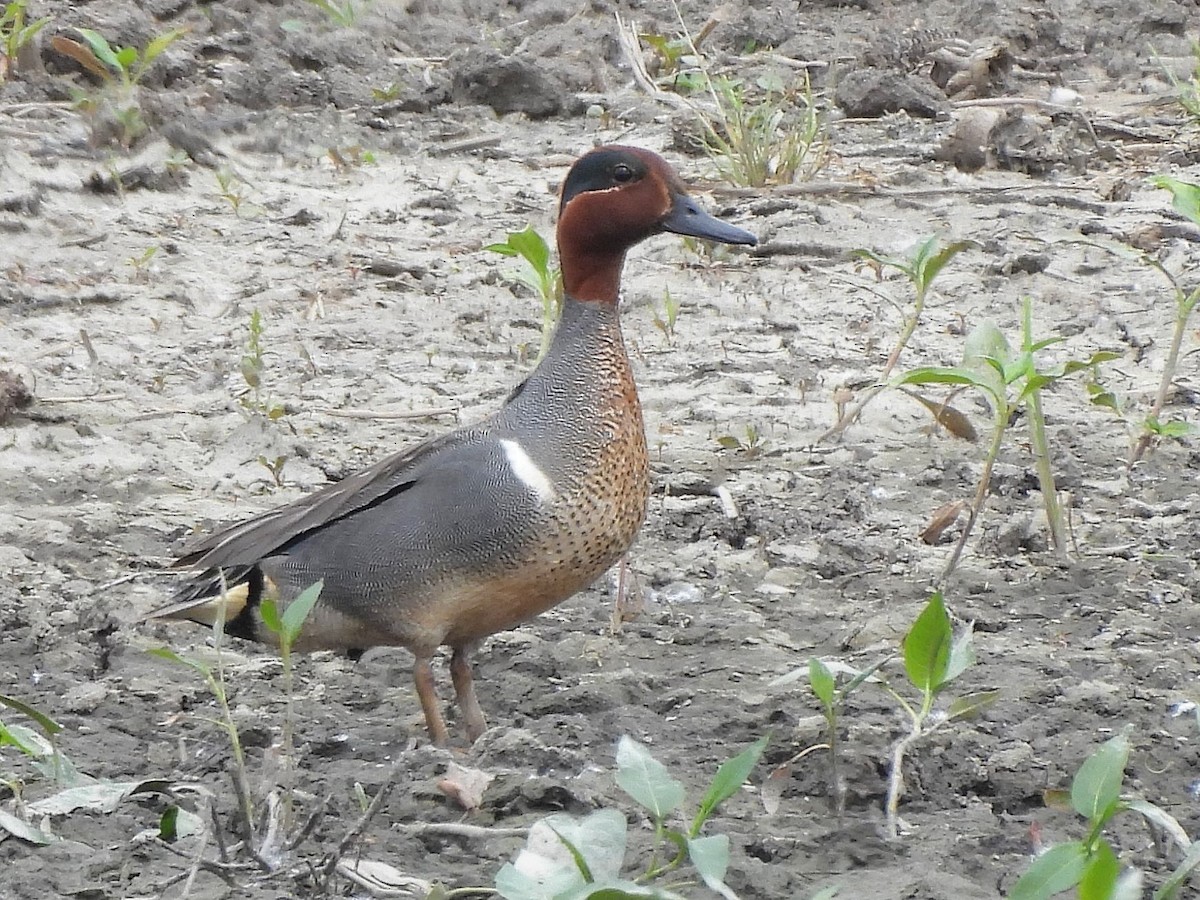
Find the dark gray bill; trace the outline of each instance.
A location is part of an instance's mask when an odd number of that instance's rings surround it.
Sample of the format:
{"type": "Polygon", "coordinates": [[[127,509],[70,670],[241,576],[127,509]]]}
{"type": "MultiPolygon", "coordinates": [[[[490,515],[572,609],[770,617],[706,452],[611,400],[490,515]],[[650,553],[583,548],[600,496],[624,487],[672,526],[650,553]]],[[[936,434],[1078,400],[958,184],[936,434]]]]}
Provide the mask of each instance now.
{"type": "Polygon", "coordinates": [[[693,197],[682,194],[675,194],[673,208],[661,224],[665,230],[677,234],[730,244],[756,245],[757,237],[749,232],[719,220],[702,209],[693,197]]]}

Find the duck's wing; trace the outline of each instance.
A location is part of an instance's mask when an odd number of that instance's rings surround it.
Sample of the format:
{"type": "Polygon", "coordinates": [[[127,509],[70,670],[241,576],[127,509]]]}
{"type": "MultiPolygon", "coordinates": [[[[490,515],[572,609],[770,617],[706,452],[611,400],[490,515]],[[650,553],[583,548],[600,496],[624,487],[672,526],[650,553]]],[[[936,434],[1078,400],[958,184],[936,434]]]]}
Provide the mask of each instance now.
{"type": "Polygon", "coordinates": [[[486,432],[482,426],[458,430],[388,456],[371,466],[291,503],[217,531],[188,546],[174,564],[178,567],[193,567],[205,570],[232,568],[239,571],[246,570],[303,536],[352,515],[357,511],[380,503],[410,488],[429,465],[436,465],[438,454],[483,440],[486,432]]]}

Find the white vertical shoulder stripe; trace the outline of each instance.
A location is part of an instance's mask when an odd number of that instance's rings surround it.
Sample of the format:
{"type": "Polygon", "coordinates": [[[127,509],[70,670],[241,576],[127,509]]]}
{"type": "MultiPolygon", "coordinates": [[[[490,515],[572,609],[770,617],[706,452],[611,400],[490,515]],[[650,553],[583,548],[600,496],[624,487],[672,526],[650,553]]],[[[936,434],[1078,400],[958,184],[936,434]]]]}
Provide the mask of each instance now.
{"type": "Polygon", "coordinates": [[[543,504],[557,497],[557,491],[552,481],[534,462],[528,454],[518,442],[510,439],[501,439],[500,443],[503,448],[510,467],[514,475],[536,495],[538,502],[543,504]]]}

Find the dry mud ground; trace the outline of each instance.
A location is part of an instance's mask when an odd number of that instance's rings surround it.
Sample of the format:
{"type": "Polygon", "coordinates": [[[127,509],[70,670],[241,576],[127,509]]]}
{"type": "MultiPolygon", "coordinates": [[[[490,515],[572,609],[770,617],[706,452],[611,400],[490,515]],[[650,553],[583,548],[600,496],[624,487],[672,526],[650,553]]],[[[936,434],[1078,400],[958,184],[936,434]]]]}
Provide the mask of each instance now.
{"type": "MultiPolygon", "coordinates": [[[[1133,725],[1128,787],[1199,834],[1200,734],[1189,704],[1200,672],[1196,455],[1189,440],[1164,445],[1128,472],[1129,428],[1068,381],[1045,397],[1059,486],[1068,493],[1074,549],[1065,558],[1049,553],[1023,420],[1016,423],[993,480],[991,500],[946,598],[957,619],[976,622],[979,663],[962,677],[962,690],[999,689],[1002,698],[979,720],[941,731],[911,753],[900,840],[880,837],[887,754],[903,725],[882,692],[860,689],[844,713],[846,816],[829,813],[826,758],[817,752],[794,766],[776,811],[766,814],[759,789],[768,770],[819,739],[807,691],[770,683],[816,654],[864,666],[894,651],[951,551],[917,537],[937,506],[971,495],[984,450],[928,428],[929,414],[902,394],[883,394],[840,442],[816,443],[835,416],[834,392],[871,384],[898,332],[906,283],[855,268],[852,247],[903,255],[925,234],[980,242],[948,266],[902,365],[956,363],[964,330],[989,317],[1014,336],[1021,296],[1032,297],[1037,332],[1065,339],[1045,352],[1052,363],[1113,349],[1103,378],[1141,416],[1161,375],[1173,309],[1163,280],[1129,253],[1130,241],[1194,278],[1200,253],[1147,173],[1200,174],[1157,61],[1185,58],[1199,11],[1193,2],[743,4],[709,39],[713,66],[796,75],[779,57],[837,64],[812,68],[818,91],[872,59],[900,78],[895,36],[915,25],[971,41],[998,38],[1025,61],[991,95],[1042,97],[1057,82],[1080,94],[1080,113],[1032,121],[1034,162],[967,175],[931,157],[961,112],[835,121],[826,192],[730,191],[717,183],[708,160],[676,152],[671,113],[634,89],[612,36],[612,3],[377,3],[349,28],[336,28],[303,3],[34,3],[60,35],[81,24],[138,47],[169,26],[192,29],[146,78],[143,100],[152,135],[128,152],[90,146],[100,131],[63,101],[88,80],[43,44],[43,65],[0,87],[0,365],[24,379],[38,400],[0,429],[0,688],[63,722],[62,749],[85,774],[118,781],[159,778],[212,791],[229,841],[229,746],[212,722],[214,703],[192,672],[145,653],[155,645],[203,655],[204,630],[133,624],[171,589],[161,569],[192,532],[287,501],[400,447],[486,414],[529,369],[539,333],[537,302],[506,279],[512,265],[481,248],[530,222],[549,235],[555,188],[571,159],[594,142],[619,140],[666,150],[716,211],[762,236],[760,250],[699,256],[670,237],[650,241],[629,259],[623,317],[645,404],[656,490],[630,563],[647,592],[646,608],[615,635],[603,583],[479,650],[476,681],[494,727],[476,746],[444,753],[427,746],[402,650],[298,661],[300,789],[329,803],[284,875],[197,873],[190,897],[312,897],[303,866],[329,852],[358,816],[355,783],[372,796],[399,758],[397,788],[352,851],[448,886],[488,885],[521,838],[418,833],[424,822],[523,827],[552,811],[618,806],[643,825],[610,776],[619,735],[645,741],[697,796],[718,763],[770,730],[766,761],[711,825],[734,842],[728,882],[744,898],[806,897],[831,884],[851,899],[1003,897],[1037,844],[1080,837],[1080,822],[1042,805],[1102,739],[1133,725]],[[268,425],[244,410],[241,365],[253,310],[264,320],[262,398],[288,412],[268,425]],[[435,786],[452,760],[495,775],[478,810],[465,814],[435,786]],[[138,164],[152,177],[116,195],[84,186],[138,164]],[[654,325],[667,291],[682,304],[673,338],[654,325]],[[166,146],[173,124],[176,143],[236,174],[233,183],[166,146]],[[719,446],[750,428],[762,437],[751,453],[719,446]],[[713,492],[725,486],[738,508],[730,518],[713,492]],[[280,487],[259,460],[284,460],[280,487]]],[[[138,835],[156,824],[164,802],[154,796],[54,818],[55,844],[0,841],[0,897],[183,897],[195,841],[177,853],[138,835]]],[[[283,719],[281,668],[275,656],[239,643],[226,653],[231,698],[257,786],[283,719]]],[[[1175,863],[1136,821],[1111,830],[1122,858],[1158,884],[1175,863]]],[[[1193,419],[1196,356],[1185,355],[1168,414],[1193,419]]],[[[7,747],[0,762],[34,801],[53,789],[7,747]]],[[[668,9],[625,7],[648,31],[673,32],[668,9]]],[[[985,431],[989,413],[965,395],[955,402],[985,431]]],[[[688,2],[683,17],[697,30],[710,8],[688,2]]],[[[364,893],[337,879],[334,894],[364,893]]]]}

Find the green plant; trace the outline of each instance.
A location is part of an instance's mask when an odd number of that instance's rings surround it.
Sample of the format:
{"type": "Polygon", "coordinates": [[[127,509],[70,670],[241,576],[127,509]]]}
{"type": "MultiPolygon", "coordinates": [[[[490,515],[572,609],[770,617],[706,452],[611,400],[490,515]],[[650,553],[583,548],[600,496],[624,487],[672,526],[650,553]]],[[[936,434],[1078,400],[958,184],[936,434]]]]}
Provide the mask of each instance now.
{"type": "Polygon", "coordinates": [[[761,738],[744,751],[721,765],[687,826],[677,827],[667,824],[681,809],[686,795],[685,789],[644,746],[626,736],[618,742],[616,782],[622,789],[649,814],[653,829],[652,855],[645,871],[631,880],[622,876],[628,831],[625,815],[614,809],[601,809],[581,819],[567,814],[556,814],[535,824],[526,845],[514,862],[503,866],[494,880],[499,894],[507,900],[584,900],[590,898],[609,900],[646,897],[679,898],[670,886],[658,887],[650,884],[673,872],[688,861],[705,885],[725,898],[736,897],[723,881],[731,852],[727,835],[700,836],[702,828],[719,807],[741,789],[766,747],[768,736],[761,738]]]}
{"type": "Polygon", "coordinates": [[[717,111],[715,116],[700,115],[704,133],[704,147],[723,178],[737,186],[760,187],[770,184],[790,184],[799,179],[810,179],[825,166],[829,157],[828,129],[807,74],[800,86],[787,88],[776,78],[760,78],[761,100],[749,101],[743,81],[722,76],[708,79],[709,92],[717,111]]]}
{"type": "Polygon", "coordinates": [[[0,82],[4,81],[9,75],[17,70],[24,50],[31,45],[37,35],[53,18],[48,16],[26,23],[27,0],[7,3],[0,14],[0,82]]]}
{"type": "Polygon", "coordinates": [[[772,778],[785,775],[793,764],[816,749],[828,749],[829,762],[830,804],[839,819],[845,812],[846,786],[841,773],[841,716],[846,700],[858,687],[867,682],[880,683],[875,673],[891,659],[887,656],[865,670],[858,670],[838,660],[827,661],[812,656],[806,666],[779,677],[771,683],[772,687],[788,685],[806,677],[811,691],[818,701],[825,724],[825,743],[806,748],[772,772],[772,778]],[[849,676],[845,683],[838,685],[839,675],[849,676]]]}
{"type": "Polygon", "coordinates": [[[300,593],[281,613],[274,599],[268,597],[263,599],[260,605],[260,611],[264,625],[278,638],[283,670],[283,685],[286,707],[283,725],[282,752],[285,767],[283,801],[283,822],[285,829],[289,830],[293,827],[292,810],[292,800],[295,784],[294,722],[294,672],[293,649],[313,608],[319,599],[324,584],[323,580],[319,580],[300,593]]]}
{"type": "Polygon", "coordinates": [[[147,277],[149,264],[158,252],[159,248],[157,245],[151,245],[144,250],[141,254],[131,257],[126,260],[127,264],[134,270],[134,279],[140,281],[144,281],[147,277]]]}
{"type": "MultiPolygon", "coordinates": [[[[1129,460],[1130,464],[1138,462],[1156,438],[1167,437],[1178,438],[1194,432],[1194,427],[1184,421],[1162,421],[1162,416],[1177,369],[1182,342],[1190,319],[1200,299],[1200,284],[1189,291],[1180,284],[1178,278],[1158,260],[1145,254],[1143,260],[1164,275],[1172,287],[1175,303],[1174,328],[1160,383],[1151,408],[1132,447],[1129,460]]],[[[1171,192],[1174,209],[1200,228],[1200,185],[1161,175],[1151,179],[1153,184],[1171,192]]]]}
{"type": "Polygon", "coordinates": [[[1062,340],[1058,337],[1035,340],[1032,334],[1031,301],[1027,298],[1023,301],[1022,340],[1019,349],[1014,350],[993,322],[986,321],[972,329],[965,340],[963,364],[957,368],[926,367],[909,370],[895,379],[895,385],[949,384],[973,387],[983,394],[993,413],[992,435],[967,521],[940,580],[943,584],[957,566],[961,554],[987,499],[993,468],[1014,415],[1021,408],[1028,413],[1032,448],[1045,512],[1053,546],[1063,552],[1066,548],[1065,525],[1058,501],[1041,403],[1041,390],[1072,373],[1094,370],[1100,363],[1116,358],[1117,354],[1104,351],[1095,353],[1085,360],[1072,360],[1054,367],[1038,368],[1037,352],[1062,340]]]}
{"type": "Polygon", "coordinates": [[[562,287],[561,274],[557,269],[551,270],[549,245],[531,225],[521,231],[509,233],[505,242],[488,245],[485,249],[507,257],[520,257],[524,264],[515,274],[516,280],[530,287],[540,299],[542,306],[542,336],[538,360],[547,352],[562,305],[562,287]]]}
{"type": "Polygon", "coordinates": [[[945,688],[975,662],[972,627],[968,626],[955,636],[941,593],[935,592],[912,625],[902,644],[904,671],[909,682],[919,692],[919,702],[914,705],[881,678],[878,683],[897,703],[908,719],[910,730],[893,745],[885,808],[887,832],[895,840],[899,831],[898,803],[904,791],[903,764],[908,750],[918,741],[951,723],[977,714],[995,701],[999,695],[999,691],[985,691],[960,695],[941,707],[935,707],[945,688]]]}
{"type": "Polygon", "coordinates": [[[312,6],[320,10],[330,22],[342,27],[355,25],[365,4],[357,4],[348,0],[341,2],[335,2],[335,0],[305,0],[312,6]]]}
{"type": "Polygon", "coordinates": [[[1181,79],[1168,67],[1164,65],[1163,69],[1175,92],[1175,100],[1186,114],[1193,124],[1200,124],[1200,41],[1192,41],[1192,60],[1191,71],[1187,79],[1181,79]]]}
{"type": "Polygon", "coordinates": [[[245,184],[232,170],[223,167],[213,172],[218,188],[218,196],[225,200],[234,212],[235,216],[240,218],[242,206],[246,198],[244,190],[245,184]]]}
{"type": "Polygon", "coordinates": [[[753,459],[761,455],[767,444],[766,438],[753,423],[747,423],[744,427],[744,435],[740,437],[732,433],[716,436],[716,441],[723,449],[735,452],[747,459],[753,459]]]}
{"type": "Polygon", "coordinates": [[[965,250],[977,247],[977,242],[965,240],[942,244],[936,235],[922,241],[908,258],[885,256],[866,249],[855,250],[852,255],[873,269],[877,279],[881,281],[885,269],[894,269],[902,274],[911,284],[914,294],[912,307],[903,313],[903,321],[900,332],[876,385],[868,390],[855,406],[848,411],[839,408],[838,421],[818,439],[824,441],[839,434],[856,421],[864,409],[887,385],[887,381],[908,344],[920,321],[932,285],[949,261],[965,250]]]}
{"type": "MultiPolygon", "coordinates": [[[[264,416],[268,421],[275,421],[286,415],[286,408],[263,398],[263,378],[265,371],[264,343],[263,338],[265,329],[261,312],[256,309],[251,312],[248,324],[248,334],[244,352],[240,364],[240,371],[247,388],[238,399],[241,404],[248,412],[264,416]]],[[[263,464],[274,471],[282,471],[282,464],[277,463],[274,467],[267,462],[263,464]]]]}
{"type": "Polygon", "coordinates": [[[70,57],[102,81],[103,91],[99,94],[77,92],[76,108],[99,123],[106,110],[117,123],[116,138],[122,146],[128,147],[147,131],[137,94],[140,82],[158,58],[174,43],[187,33],[187,29],[174,29],[154,37],[144,48],[112,46],[105,37],[92,29],[78,28],[78,32],[84,40],[83,44],[60,35],[53,38],[51,45],[57,51],[70,57]]]}
{"type": "Polygon", "coordinates": [[[1084,839],[1053,845],[1038,856],[1006,896],[1011,900],[1044,900],[1073,889],[1079,900],[1140,900],[1144,896],[1141,873],[1135,869],[1124,869],[1103,832],[1109,823],[1121,812],[1136,812],[1161,835],[1166,835],[1184,851],[1184,859],[1153,895],[1154,900],[1178,900],[1190,876],[1200,868],[1200,842],[1192,842],[1178,821],[1160,807],[1147,801],[1122,797],[1121,792],[1130,751],[1130,728],[1108,740],[1089,756],[1074,776],[1070,791],[1046,791],[1046,805],[1072,811],[1086,820],[1087,830],[1084,839]]]}
{"type": "Polygon", "coordinates": [[[662,313],[655,309],[653,316],[653,323],[664,335],[668,344],[673,343],[675,335],[675,328],[681,304],[671,294],[669,288],[664,288],[662,313]]]}
{"type": "MultiPolygon", "coordinates": [[[[32,720],[38,731],[18,723],[6,724],[0,719],[0,747],[12,746],[31,760],[36,771],[60,785],[69,785],[79,782],[79,773],[71,761],[58,749],[57,738],[64,728],[57,721],[34,707],[16,698],[0,695],[0,706],[9,708],[32,720]]],[[[3,781],[16,792],[12,779],[5,777],[3,781]]]]}

